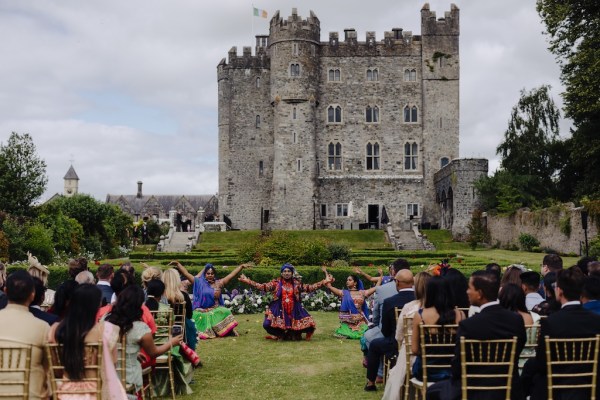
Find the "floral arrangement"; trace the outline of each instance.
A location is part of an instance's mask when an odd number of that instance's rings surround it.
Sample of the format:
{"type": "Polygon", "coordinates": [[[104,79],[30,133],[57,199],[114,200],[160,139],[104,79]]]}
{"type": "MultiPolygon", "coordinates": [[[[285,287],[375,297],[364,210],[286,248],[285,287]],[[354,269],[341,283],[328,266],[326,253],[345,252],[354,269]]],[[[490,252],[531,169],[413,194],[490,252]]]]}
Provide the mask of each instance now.
{"type": "MultiPolygon", "coordinates": [[[[223,294],[224,306],[230,309],[233,314],[253,314],[262,313],[267,309],[268,305],[273,299],[272,294],[250,289],[234,289],[229,293],[223,294]]],[[[319,290],[309,293],[303,293],[301,299],[304,307],[309,311],[338,311],[341,304],[340,299],[336,296],[324,290],[319,290]]]]}
{"type": "Polygon", "coordinates": [[[448,261],[448,259],[443,259],[440,263],[436,264],[431,264],[428,268],[428,270],[432,275],[437,276],[443,276],[446,274],[447,270],[451,268],[451,266],[448,261]]]}

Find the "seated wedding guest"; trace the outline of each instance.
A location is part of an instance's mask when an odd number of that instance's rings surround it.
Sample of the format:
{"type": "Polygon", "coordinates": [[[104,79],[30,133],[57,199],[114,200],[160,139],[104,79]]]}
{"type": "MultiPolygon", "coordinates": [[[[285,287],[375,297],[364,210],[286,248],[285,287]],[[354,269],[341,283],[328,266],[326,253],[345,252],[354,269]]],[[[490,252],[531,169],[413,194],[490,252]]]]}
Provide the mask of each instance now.
{"type": "Polygon", "coordinates": [[[185,314],[184,317],[185,324],[184,328],[186,333],[185,338],[186,343],[190,348],[195,349],[197,342],[197,333],[196,326],[193,319],[193,310],[191,300],[188,293],[182,290],[182,279],[189,284],[189,281],[175,269],[169,268],[164,272],[162,277],[165,287],[164,296],[170,306],[175,310],[179,303],[184,303],[185,314]]]}
{"type": "Polygon", "coordinates": [[[147,282],[146,289],[146,300],[144,304],[147,306],[150,311],[168,311],[170,307],[166,304],[160,302],[160,300],[163,296],[165,292],[165,285],[162,281],[157,279],[154,279],[147,282]]]}
{"type": "Polygon", "coordinates": [[[541,278],[540,274],[534,271],[527,271],[520,274],[521,283],[521,287],[525,294],[525,302],[527,310],[532,310],[535,306],[544,301],[544,298],[538,293],[540,278],[541,278]]]}
{"type": "MultiPolygon", "coordinates": [[[[7,277],[5,290],[8,300],[6,308],[0,310],[0,325],[1,329],[0,344],[7,345],[21,344],[32,345],[32,350],[30,363],[29,400],[47,399],[49,395],[47,378],[46,359],[44,352],[44,346],[49,328],[47,323],[35,317],[30,313],[28,308],[35,296],[35,290],[33,278],[25,271],[20,270],[12,273],[7,277]]],[[[0,380],[0,393],[11,393],[12,386],[0,380]]]]}
{"type": "Polygon", "coordinates": [[[396,330],[396,325],[395,308],[401,308],[406,304],[414,300],[414,278],[412,272],[407,269],[401,269],[395,276],[396,294],[384,300],[381,315],[381,338],[377,338],[370,342],[367,355],[367,382],[364,388],[365,391],[376,391],[377,389],[375,384],[381,359],[384,355],[392,356],[397,353],[398,347],[395,336],[396,330]]]}
{"type": "MultiPolygon", "coordinates": [[[[47,288],[48,284],[49,271],[46,266],[42,265],[35,256],[32,256],[29,252],[27,253],[29,265],[27,272],[33,277],[39,278],[43,283],[43,285],[47,288]]],[[[40,306],[42,310],[46,311],[50,307],[54,304],[55,291],[51,289],[47,289],[43,300],[40,306]]]]}
{"type": "Polygon", "coordinates": [[[5,266],[1,261],[0,264],[0,310],[4,309],[6,306],[8,302],[8,298],[7,298],[5,293],[4,292],[6,280],[6,270],[5,266]]]}
{"type": "Polygon", "coordinates": [[[583,308],[593,312],[600,315],[600,277],[596,276],[590,276],[585,279],[582,291],[581,300],[583,308]]]}
{"type": "MultiPolygon", "coordinates": [[[[541,322],[540,331],[540,338],[580,338],[593,337],[600,334],[600,316],[582,307],[580,301],[584,280],[584,275],[578,267],[574,266],[565,270],[558,271],[557,275],[555,292],[557,301],[561,304],[561,309],[551,314],[541,322]]],[[[528,360],[525,364],[522,375],[523,385],[526,390],[526,395],[530,395],[532,400],[548,399],[547,382],[546,348],[544,340],[539,340],[535,357],[528,360]]],[[[590,394],[588,390],[569,389],[557,392],[564,396],[568,394],[572,398],[589,398],[590,394]]],[[[567,378],[561,383],[566,385],[577,381],[577,376],[571,379],[567,378]]],[[[600,386],[596,385],[596,397],[600,396],[600,386]]],[[[564,373],[578,372],[574,369],[560,371],[564,373]]]]}
{"type": "Polygon", "coordinates": [[[72,294],[79,284],[74,280],[68,280],[64,282],[58,288],[55,294],[54,303],[48,312],[52,313],[56,315],[61,319],[63,318],[66,313],[71,301],[72,294]]]}
{"type": "Polygon", "coordinates": [[[78,284],[90,284],[94,285],[95,284],[95,280],[94,276],[92,272],[88,270],[80,272],[76,275],[75,280],[78,284]]]}
{"type": "Polygon", "coordinates": [[[577,262],[577,267],[581,270],[584,275],[588,275],[588,267],[591,262],[597,261],[597,257],[587,256],[582,256],[577,262]]]}
{"type": "MultiPolygon", "coordinates": [[[[427,272],[423,271],[416,274],[414,278],[414,282],[415,300],[405,304],[398,318],[395,335],[399,350],[398,355],[398,361],[393,368],[389,370],[388,376],[382,400],[400,400],[400,389],[404,382],[406,371],[406,363],[401,360],[406,360],[406,352],[411,350],[411,343],[404,343],[404,320],[408,317],[413,317],[416,312],[423,307],[423,303],[426,293],[426,286],[432,276],[427,272]]],[[[411,357],[411,367],[414,362],[414,357],[411,357]]],[[[412,330],[412,324],[408,328],[412,330]]]]}
{"type": "Polygon", "coordinates": [[[468,280],[462,272],[457,269],[453,268],[449,268],[443,276],[446,281],[450,291],[452,301],[455,307],[462,308],[469,308],[470,304],[467,296],[466,291],[468,287],[468,280]]]}
{"type": "Polygon", "coordinates": [[[80,272],[88,270],[88,266],[87,259],[83,257],[81,257],[74,259],[70,259],[68,263],[68,271],[70,278],[74,280],[75,278],[80,272]]]}
{"type": "Polygon", "coordinates": [[[517,313],[522,317],[525,325],[532,325],[539,320],[539,316],[536,313],[535,317],[527,310],[525,300],[525,294],[521,288],[515,284],[509,283],[501,288],[498,298],[500,305],[507,310],[517,313]]]}
{"type": "MultiPolygon", "coordinates": [[[[457,336],[457,343],[455,347],[455,356],[452,361],[451,378],[435,383],[427,389],[427,400],[445,399],[452,400],[461,399],[461,372],[460,337],[477,340],[506,339],[517,337],[517,345],[516,354],[520,354],[524,346],[526,339],[525,327],[521,316],[502,307],[497,300],[500,284],[495,273],[484,271],[475,271],[469,279],[468,296],[471,304],[480,307],[480,313],[460,321],[457,336]]],[[[515,356],[513,381],[511,391],[511,400],[524,399],[519,379],[517,363],[519,358],[515,356]]],[[[487,392],[479,392],[477,398],[483,400],[505,399],[505,391],[489,391],[487,392]]]]}
{"type": "Polygon", "coordinates": [[[520,277],[521,273],[528,271],[523,265],[517,264],[510,264],[507,268],[503,274],[500,283],[500,287],[502,287],[508,283],[512,283],[517,284],[519,287],[522,283],[520,277]]]}
{"type": "MultiPolygon", "coordinates": [[[[376,286],[366,290],[365,289],[362,281],[354,274],[349,275],[346,280],[346,288],[341,290],[332,286],[331,282],[327,282],[326,286],[332,293],[341,299],[341,304],[339,313],[340,325],[335,332],[334,336],[343,338],[356,339],[360,339],[368,326],[369,311],[367,303],[367,298],[375,292],[377,286],[380,286],[383,273],[380,268],[380,276],[376,286]]],[[[323,267],[323,271],[327,274],[327,270],[323,267]]]]}
{"type": "MultiPolygon", "coordinates": [[[[420,325],[455,325],[465,318],[464,313],[455,307],[449,284],[445,277],[433,277],[427,282],[426,294],[423,308],[418,310],[413,319],[412,331],[413,331],[411,347],[412,354],[416,356],[412,371],[412,375],[419,380],[423,380],[423,368],[421,354],[420,329],[420,325]]],[[[428,380],[433,382],[445,379],[450,377],[450,370],[435,368],[428,372],[428,380]]],[[[431,364],[444,359],[434,359],[430,360],[431,364]]]]}
{"type": "Polygon", "coordinates": [[[97,285],[102,293],[102,306],[112,302],[112,297],[114,293],[110,285],[110,283],[114,275],[114,267],[110,264],[101,264],[98,268],[96,274],[97,279],[98,277],[97,285]]]}
{"type": "Polygon", "coordinates": [[[495,273],[497,276],[499,281],[500,281],[502,273],[502,271],[500,265],[496,263],[490,263],[485,266],[485,270],[489,272],[495,273]]]}
{"type": "Polygon", "coordinates": [[[593,275],[600,276],[600,261],[593,261],[589,263],[588,264],[588,275],[591,276],[593,275]]]}
{"type": "Polygon", "coordinates": [[[555,285],[556,279],[556,273],[552,272],[548,272],[543,278],[543,283],[545,296],[546,300],[533,307],[532,312],[533,312],[541,316],[547,316],[561,308],[560,307],[560,303],[556,300],[554,289],[553,286],[555,285]]]}
{"type": "Polygon", "coordinates": [[[33,277],[35,289],[35,296],[30,306],[29,305],[29,310],[35,317],[40,319],[51,325],[56,322],[60,319],[55,315],[42,310],[41,306],[44,300],[46,289],[41,279],[33,277]]]}
{"type": "MultiPolygon", "coordinates": [[[[96,323],[95,315],[101,303],[102,294],[96,285],[84,283],[78,286],[73,293],[71,305],[62,321],[53,325],[48,335],[48,342],[62,344],[62,351],[58,354],[64,367],[64,375],[60,389],[72,391],[93,391],[97,389],[95,381],[87,381],[83,378],[91,378],[85,373],[86,356],[84,349],[85,344],[102,343],[108,347],[103,350],[103,355],[108,356],[103,362],[103,367],[112,371],[103,376],[103,393],[102,400],[108,400],[115,397],[106,396],[104,390],[111,387],[117,389],[116,394],[121,396],[125,394],[115,370],[114,365],[116,361],[116,347],[118,336],[114,335],[111,344],[103,340],[105,321],[96,323]]],[[[88,399],[89,395],[84,394],[78,395],[69,395],[68,399],[88,399]]]]}
{"type": "Polygon", "coordinates": [[[182,334],[175,337],[170,337],[169,340],[157,347],[150,329],[146,323],[142,321],[142,308],[144,301],[144,293],[141,287],[137,285],[130,285],[123,290],[118,297],[118,299],[106,321],[120,328],[120,337],[126,337],[126,382],[128,386],[133,385],[140,398],[143,385],[142,376],[142,367],[138,359],[138,354],[142,349],[150,358],[155,358],[164,353],[171,350],[172,346],[177,346],[182,340],[182,334]]]}
{"type": "Polygon", "coordinates": [[[142,284],[142,288],[146,291],[148,283],[152,280],[162,280],[162,271],[160,268],[143,264],[144,268],[141,275],[142,284]]]}

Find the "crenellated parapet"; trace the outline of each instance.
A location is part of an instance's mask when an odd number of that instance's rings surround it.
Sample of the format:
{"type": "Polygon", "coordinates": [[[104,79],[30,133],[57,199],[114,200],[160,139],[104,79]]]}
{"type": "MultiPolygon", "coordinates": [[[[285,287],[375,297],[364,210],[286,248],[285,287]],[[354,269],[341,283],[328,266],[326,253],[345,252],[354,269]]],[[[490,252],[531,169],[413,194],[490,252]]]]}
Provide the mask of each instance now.
{"type": "Polygon", "coordinates": [[[270,69],[270,61],[265,47],[257,47],[255,55],[252,55],[252,48],[249,46],[244,46],[242,54],[238,55],[236,46],[234,46],[229,50],[227,61],[223,58],[217,66],[219,77],[227,69],[255,69],[259,68],[266,69],[270,69]]]}
{"type": "Polygon", "coordinates": [[[411,31],[404,31],[400,28],[394,28],[390,31],[384,32],[384,39],[378,41],[375,32],[371,31],[366,32],[364,41],[359,41],[356,30],[352,28],[348,28],[344,30],[344,39],[340,41],[338,32],[330,32],[328,42],[321,43],[322,55],[331,57],[362,56],[370,56],[383,55],[387,56],[400,55],[415,55],[420,53],[421,47],[421,36],[417,35],[412,35],[411,31]]]}
{"type": "Polygon", "coordinates": [[[428,35],[459,35],[460,28],[459,19],[459,9],[455,4],[451,4],[451,10],[444,13],[444,17],[437,19],[435,12],[430,10],[429,2],[425,4],[421,10],[421,33],[423,36],[428,35]]]}
{"type": "Polygon", "coordinates": [[[291,16],[284,20],[280,15],[279,10],[276,12],[270,22],[270,36],[269,47],[278,42],[292,40],[303,40],[312,42],[318,44],[320,40],[320,22],[314,12],[310,10],[310,16],[305,19],[298,15],[296,8],[293,8],[291,16]]]}

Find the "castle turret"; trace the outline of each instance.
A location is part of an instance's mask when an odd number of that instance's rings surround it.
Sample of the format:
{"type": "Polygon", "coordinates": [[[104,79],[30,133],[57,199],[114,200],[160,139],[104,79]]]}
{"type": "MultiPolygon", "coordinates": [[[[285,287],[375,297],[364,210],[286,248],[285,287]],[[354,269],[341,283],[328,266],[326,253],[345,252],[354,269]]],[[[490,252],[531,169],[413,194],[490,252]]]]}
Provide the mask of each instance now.
{"type": "Polygon", "coordinates": [[[284,20],[276,12],[270,23],[269,50],[271,57],[271,102],[273,106],[274,150],[270,227],[277,229],[309,229],[313,226],[314,200],[313,196],[316,190],[317,163],[316,158],[316,101],[320,76],[320,22],[312,11],[307,19],[302,19],[294,8],[291,16],[284,20]]]}
{"type": "Polygon", "coordinates": [[[74,195],[78,194],[78,183],[79,179],[72,164],[64,177],[64,196],[68,197],[72,197],[74,195]]]}

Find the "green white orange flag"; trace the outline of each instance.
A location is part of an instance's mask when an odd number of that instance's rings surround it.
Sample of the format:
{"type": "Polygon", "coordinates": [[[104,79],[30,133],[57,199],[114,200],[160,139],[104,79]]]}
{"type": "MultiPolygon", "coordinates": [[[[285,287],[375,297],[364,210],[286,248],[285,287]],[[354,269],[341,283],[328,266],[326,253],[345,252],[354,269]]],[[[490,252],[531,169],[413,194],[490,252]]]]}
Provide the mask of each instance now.
{"type": "Polygon", "coordinates": [[[266,18],[268,17],[267,11],[256,8],[253,7],[253,14],[255,17],[259,17],[266,18]]]}

